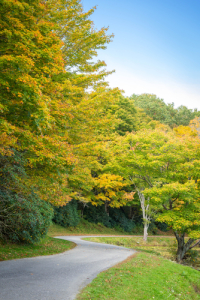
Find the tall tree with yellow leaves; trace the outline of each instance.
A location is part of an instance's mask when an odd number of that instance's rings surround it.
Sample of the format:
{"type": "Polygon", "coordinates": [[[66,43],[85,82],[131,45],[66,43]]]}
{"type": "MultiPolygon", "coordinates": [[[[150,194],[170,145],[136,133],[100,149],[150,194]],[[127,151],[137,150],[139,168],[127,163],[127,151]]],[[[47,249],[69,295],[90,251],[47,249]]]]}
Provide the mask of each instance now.
{"type": "Polygon", "coordinates": [[[103,110],[107,100],[114,101],[115,96],[119,91],[106,89],[103,79],[109,73],[102,69],[106,64],[102,61],[92,62],[92,58],[97,55],[97,49],[104,49],[113,36],[106,36],[107,27],[98,31],[94,29],[92,22],[89,18],[95,9],[85,13],[79,0],[51,0],[47,1],[37,0],[30,1],[22,0],[3,0],[0,5],[1,19],[0,24],[1,28],[0,35],[1,42],[0,51],[0,64],[1,68],[0,75],[1,99],[0,107],[1,121],[0,125],[1,131],[1,154],[6,155],[12,155],[12,147],[23,153],[27,163],[27,171],[30,180],[26,179],[26,184],[39,187],[40,194],[44,199],[59,205],[70,200],[68,195],[71,191],[67,184],[69,175],[83,159],[79,149],[81,145],[91,151],[92,144],[90,144],[102,129],[108,127],[111,123],[103,110]],[[94,88],[92,93],[87,92],[87,88],[94,88]]]}
{"type": "Polygon", "coordinates": [[[165,127],[152,130],[141,130],[134,134],[129,134],[119,140],[115,147],[115,153],[118,155],[114,157],[111,167],[115,168],[116,172],[123,174],[124,178],[131,181],[137,192],[139,193],[142,211],[144,212],[144,238],[146,233],[145,229],[148,225],[151,210],[157,213],[156,219],[161,222],[165,222],[171,227],[178,242],[177,257],[177,261],[180,262],[188,250],[200,243],[200,223],[199,219],[200,213],[200,192],[199,185],[200,163],[200,144],[199,139],[195,136],[191,130],[185,131],[183,135],[179,135],[182,130],[173,132],[165,127]],[[186,234],[190,239],[185,240],[186,234]]]}

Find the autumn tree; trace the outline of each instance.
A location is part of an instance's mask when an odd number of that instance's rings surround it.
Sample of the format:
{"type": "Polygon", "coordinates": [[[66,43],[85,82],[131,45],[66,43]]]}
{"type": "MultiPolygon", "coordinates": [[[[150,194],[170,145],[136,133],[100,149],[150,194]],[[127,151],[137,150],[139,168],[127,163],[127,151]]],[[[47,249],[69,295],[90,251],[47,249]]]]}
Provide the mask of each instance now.
{"type": "MultiPolygon", "coordinates": [[[[156,219],[161,222],[165,222],[171,227],[178,242],[177,257],[178,263],[182,260],[186,252],[200,242],[200,223],[199,218],[200,212],[199,177],[200,157],[199,146],[199,139],[190,134],[180,136],[166,128],[150,130],[145,130],[132,134],[126,136],[120,145],[123,150],[118,157],[116,165],[119,163],[123,167],[124,175],[131,177],[137,183],[139,179],[141,185],[144,198],[148,200],[151,208],[158,213],[156,219]],[[189,239],[185,241],[185,235],[188,235],[189,239]]],[[[118,152],[120,148],[118,145],[118,152]]]]}
{"type": "Polygon", "coordinates": [[[86,143],[90,138],[90,142],[101,126],[109,126],[108,119],[102,111],[108,97],[113,99],[116,91],[108,91],[104,86],[103,78],[109,73],[102,68],[106,64],[102,61],[93,62],[92,58],[97,55],[97,50],[105,48],[112,36],[106,36],[107,27],[96,31],[92,22],[89,18],[95,9],[85,13],[79,0],[65,1],[45,1],[35,0],[31,2],[23,0],[17,1],[10,0],[1,2],[0,9],[2,15],[0,36],[2,42],[0,48],[1,55],[0,59],[1,69],[0,75],[1,95],[1,153],[12,155],[11,146],[23,153],[27,162],[26,170],[31,180],[25,180],[28,184],[37,187],[39,193],[42,198],[58,205],[70,201],[69,195],[75,187],[70,188],[68,184],[68,176],[77,168],[79,152],[77,144],[86,143]],[[92,93],[86,92],[89,87],[94,89],[92,93]]]}
{"type": "Polygon", "coordinates": [[[200,117],[195,117],[194,119],[190,121],[189,126],[193,131],[197,131],[198,136],[200,137],[200,117]]]}
{"type": "Polygon", "coordinates": [[[106,62],[92,59],[97,55],[97,49],[104,49],[113,37],[106,34],[107,28],[96,30],[90,18],[94,8],[85,13],[79,0],[51,0],[47,1],[37,0],[30,1],[22,0],[3,0],[0,4],[1,19],[0,24],[0,91],[1,95],[0,106],[0,133],[1,137],[0,150],[1,178],[0,189],[13,194],[16,201],[18,193],[26,199],[30,199],[29,195],[34,191],[40,198],[58,206],[66,204],[72,198],[84,201],[91,201],[91,192],[96,184],[92,173],[101,169],[101,155],[107,138],[114,129],[118,123],[116,116],[109,112],[109,107],[119,99],[120,93],[119,89],[109,89],[103,78],[110,73],[105,70],[106,62]]]}
{"type": "Polygon", "coordinates": [[[42,16],[46,8],[44,3],[36,0],[31,2],[31,4],[27,1],[10,1],[2,1],[0,5],[1,16],[1,55],[0,60],[1,70],[0,74],[1,96],[1,133],[5,138],[9,136],[9,139],[14,143],[9,145],[10,149],[14,148],[22,153],[27,163],[26,170],[32,180],[27,185],[34,184],[36,172],[39,177],[43,170],[50,171],[61,168],[65,165],[72,162],[72,154],[69,145],[64,141],[60,141],[58,136],[54,135],[53,129],[54,123],[54,119],[51,113],[51,108],[55,99],[53,95],[56,85],[51,77],[64,71],[64,62],[61,49],[63,43],[53,32],[54,24],[42,16]],[[65,159],[62,155],[57,156],[58,149],[65,154],[65,159]]]}

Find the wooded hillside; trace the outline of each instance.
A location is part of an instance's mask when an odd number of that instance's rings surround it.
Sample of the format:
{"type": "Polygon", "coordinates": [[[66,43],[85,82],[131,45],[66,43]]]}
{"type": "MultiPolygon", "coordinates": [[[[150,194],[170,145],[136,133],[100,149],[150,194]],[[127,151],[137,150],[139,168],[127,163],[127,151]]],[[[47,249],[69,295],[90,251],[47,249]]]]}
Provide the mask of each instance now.
{"type": "Polygon", "coordinates": [[[118,226],[129,232],[144,225],[144,236],[146,240],[149,226],[151,230],[171,228],[179,243],[177,261],[181,260],[189,248],[193,247],[200,237],[200,197],[199,192],[200,174],[199,111],[182,106],[175,108],[173,103],[168,104],[154,95],[144,94],[125,97],[119,88],[111,89],[106,81],[106,76],[113,71],[106,71],[106,63],[96,59],[97,51],[105,48],[112,40],[113,36],[107,34],[107,27],[96,30],[90,18],[95,9],[84,12],[80,0],[2,0],[0,4],[0,164],[0,239],[18,242],[35,243],[45,235],[52,220],[64,226],[76,226],[81,218],[110,227],[118,226]],[[185,242],[185,235],[189,236],[189,241],[185,242]]]}

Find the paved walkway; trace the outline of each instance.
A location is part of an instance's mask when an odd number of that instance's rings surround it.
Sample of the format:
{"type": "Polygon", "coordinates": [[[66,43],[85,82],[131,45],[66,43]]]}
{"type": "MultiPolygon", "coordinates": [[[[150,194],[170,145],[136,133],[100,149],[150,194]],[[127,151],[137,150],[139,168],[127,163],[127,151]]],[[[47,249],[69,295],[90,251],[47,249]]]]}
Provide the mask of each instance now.
{"type": "Polygon", "coordinates": [[[70,300],[75,299],[78,292],[95,278],[97,274],[124,260],[136,251],[112,245],[95,243],[81,240],[84,236],[64,236],[59,238],[68,240],[77,244],[77,246],[73,249],[60,254],[49,256],[43,256],[32,258],[20,259],[0,262],[0,300],[70,300]]]}

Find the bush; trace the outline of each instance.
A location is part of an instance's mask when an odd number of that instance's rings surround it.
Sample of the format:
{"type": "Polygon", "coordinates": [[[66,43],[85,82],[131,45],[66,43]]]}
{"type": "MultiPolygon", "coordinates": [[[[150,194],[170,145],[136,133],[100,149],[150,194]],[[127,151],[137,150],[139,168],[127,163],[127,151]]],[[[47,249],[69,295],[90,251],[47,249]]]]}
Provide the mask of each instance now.
{"type": "Polygon", "coordinates": [[[199,254],[199,252],[197,250],[191,249],[190,250],[189,249],[183,258],[183,261],[186,262],[196,262],[198,258],[199,254]]]}
{"type": "Polygon", "coordinates": [[[141,225],[137,225],[133,228],[132,233],[132,234],[139,235],[143,235],[144,229],[145,228],[141,225]]]}
{"type": "Polygon", "coordinates": [[[65,205],[66,206],[59,207],[55,207],[54,210],[54,216],[53,221],[58,224],[64,227],[77,226],[80,221],[80,217],[77,208],[77,202],[76,200],[72,200],[72,201],[65,205]]]}
{"type": "Polygon", "coordinates": [[[120,228],[127,232],[131,232],[133,229],[135,225],[133,221],[129,220],[125,215],[120,208],[109,208],[109,215],[105,212],[105,208],[104,205],[98,206],[97,207],[90,204],[89,203],[87,207],[85,210],[85,217],[89,222],[96,223],[100,222],[105,226],[109,228],[120,228]]]}
{"type": "Polygon", "coordinates": [[[123,212],[119,209],[114,208],[110,208],[110,217],[112,218],[112,222],[113,222],[117,225],[118,225],[126,232],[131,232],[135,226],[134,222],[127,218],[123,212]]]}
{"type": "Polygon", "coordinates": [[[85,209],[84,214],[84,218],[88,221],[92,223],[98,224],[96,223],[101,223],[105,226],[109,228],[115,227],[114,226],[114,224],[113,224],[111,219],[105,211],[105,209],[104,205],[98,206],[93,206],[93,205],[89,203],[85,209]]]}
{"type": "Polygon", "coordinates": [[[154,220],[150,220],[152,221],[150,222],[148,230],[149,234],[156,235],[158,231],[158,229],[156,225],[154,220]]]}
{"type": "Polygon", "coordinates": [[[6,190],[8,191],[0,191],[0,235],[3,240],[9,240],[13,242],[35,243],[39,241],[40,239],[46,235],[49,226],[50,226],[53,215],[53,210],[50,204],[42,200],[33,192],[26,197],[13,192],[6,190]]]}

